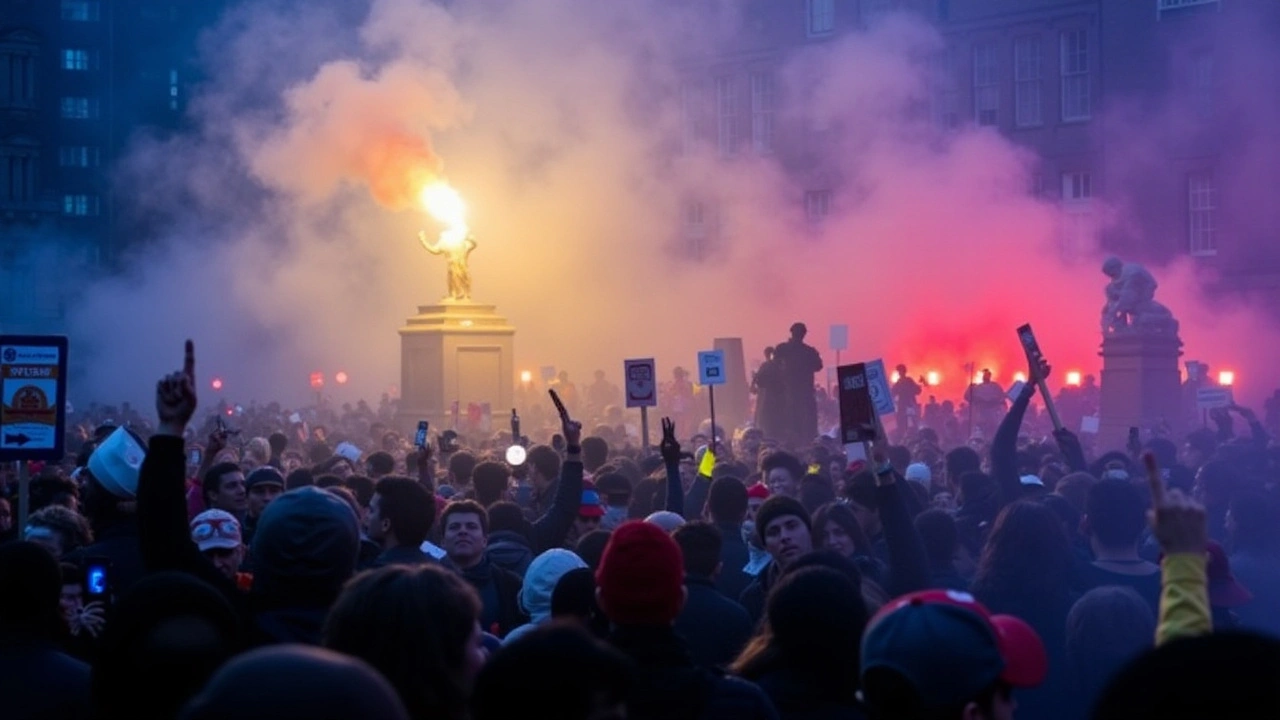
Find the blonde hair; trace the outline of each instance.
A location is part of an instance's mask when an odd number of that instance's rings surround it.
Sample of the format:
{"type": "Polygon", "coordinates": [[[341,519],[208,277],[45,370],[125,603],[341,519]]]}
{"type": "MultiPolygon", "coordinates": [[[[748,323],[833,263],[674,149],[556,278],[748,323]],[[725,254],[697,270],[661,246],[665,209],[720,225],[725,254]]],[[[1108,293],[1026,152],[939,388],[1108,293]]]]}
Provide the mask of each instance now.
{"type": "Polygon", "coordinates": [[[267,439],[262,437],[254,437],[246,445],[244,451],[244,460],[253,463],[255,467],[267,464],[271,457],[271,451],[269,443],[267,439]]]}

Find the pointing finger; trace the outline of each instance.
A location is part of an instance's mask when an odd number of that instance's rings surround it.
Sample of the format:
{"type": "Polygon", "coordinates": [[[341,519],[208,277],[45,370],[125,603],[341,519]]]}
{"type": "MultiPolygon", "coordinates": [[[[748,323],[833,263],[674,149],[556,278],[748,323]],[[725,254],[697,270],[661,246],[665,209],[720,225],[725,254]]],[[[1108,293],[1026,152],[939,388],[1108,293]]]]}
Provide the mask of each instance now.
{"type": "Polygon", "coordinates": [[[190,378],[194,381],[195,371],[194,345],[192,340],[188,339],[185,343],[183,374],[190,378]]]}
{"type": "Polygon", "coordinates": [[[1149,486],[1152,497],[1153,506],[1158,508],[1165,506],[1165,490],[1163,481],[1155,458],[1153,454],[1148,452],[1143,455],[1143,459],[1146,471],[1149,486]]]}

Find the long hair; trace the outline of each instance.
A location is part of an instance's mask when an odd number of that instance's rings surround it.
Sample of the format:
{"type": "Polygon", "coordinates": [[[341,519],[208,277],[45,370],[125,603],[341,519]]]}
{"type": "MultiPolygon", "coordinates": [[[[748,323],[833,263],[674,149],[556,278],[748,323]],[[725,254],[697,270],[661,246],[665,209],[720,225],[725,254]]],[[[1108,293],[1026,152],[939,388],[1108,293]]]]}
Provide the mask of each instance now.
{"type": "Polygon", "coordinates": [[[825,537],[825,527],[828,522],[834,522],[841,527],[852,540],[856,554],[869,556],[873,554],[871,543],[851,510],[845,505],[837,503],[829,503],[820,507],[814,512],[812,524],[813,531],[821,544],[821,539],[825,537]]]}
{"type": "Polygon", "coordinates": [[[1149,605],[1131,587],[1099,587],[1088,592],[1075,603],[1066,618],[1066,651],[1069,673],[1074,692],[1086,707],[1091,707],[1109,681],[1131,660],[1153,645],[1156,623],[1149,605]]]}
{"type": "Polygon", "coordinates": [[[1068,590],[1071,567],[1071,555],[1066,536],[1056,515],[1044,505],[1029,501],[1020,501],[1007,506],[998,516],[982,553],[972,587],[972,593],[987,605],[989,600],[999,599],[996,605],[1010,603],[1023,608],[1050,608],[1064,602],[1068,590]]]}
{"type": "Polygon", "coordinates": [[[396,690],[412,718],[465,718],[469,692],[460,671],[482,607],[475,590],[460,576],[434,566],[391,566],[363,573],[350,580],[330,611],[323,632],[323,646],[363,659],[383,674],[396,690]]]}

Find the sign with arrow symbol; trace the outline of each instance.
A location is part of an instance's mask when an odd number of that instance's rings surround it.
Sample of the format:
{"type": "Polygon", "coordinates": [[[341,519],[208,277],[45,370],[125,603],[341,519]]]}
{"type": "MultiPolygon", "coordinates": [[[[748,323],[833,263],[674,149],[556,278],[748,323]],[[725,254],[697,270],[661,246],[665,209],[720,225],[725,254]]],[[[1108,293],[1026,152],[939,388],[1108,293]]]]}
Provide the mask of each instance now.
{"type": "Polygon", "coordinates": [[[57,461],[62,460],[66,415],[67,338],[59,336],[0,336],[0,462],[38,460],[57,461]]]}

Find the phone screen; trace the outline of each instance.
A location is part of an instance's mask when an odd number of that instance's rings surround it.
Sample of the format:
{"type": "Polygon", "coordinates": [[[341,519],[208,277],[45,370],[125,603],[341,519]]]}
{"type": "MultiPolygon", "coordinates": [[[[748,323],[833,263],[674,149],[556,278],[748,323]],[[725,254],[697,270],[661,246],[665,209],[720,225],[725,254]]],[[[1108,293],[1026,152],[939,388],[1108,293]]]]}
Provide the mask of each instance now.
{"type": "Polygon", "coordinates": [[[86,567],[85,578],[85,590],[87,595],[93,597],[105,597],[109,590],[109,580],[108,565],[105,561],[95,560],[88,563],[86,567]]]}
{"type": "Polygon", "coordinates": [[[426,443],[429,426],[429,422],[426,420],[422,420],[418,422],[415,440],[415,446],[419,448],[425,447],[426,443]]]}
{"type": "Polygon", "coordinates": [[[201,464],[202,458],[201,451],[198,449],[192,449],[189,454],[189,464],[193,466],[197,466],[201,464]]]}

